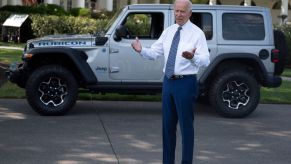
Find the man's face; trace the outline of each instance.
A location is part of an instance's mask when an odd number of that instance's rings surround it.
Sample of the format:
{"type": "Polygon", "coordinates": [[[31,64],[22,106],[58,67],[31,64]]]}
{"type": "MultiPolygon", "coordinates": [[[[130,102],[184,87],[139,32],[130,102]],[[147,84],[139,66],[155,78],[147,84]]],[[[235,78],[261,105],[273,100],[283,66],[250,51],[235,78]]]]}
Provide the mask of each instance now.
{"type": "Polygon", "coordinates": [[[185,24],[189,19],[192,13],[192,12],[188,10],[187,3],[185,2],[177,2],[174,7],[175,20],[177,24],[181,26],[185,24]]]}

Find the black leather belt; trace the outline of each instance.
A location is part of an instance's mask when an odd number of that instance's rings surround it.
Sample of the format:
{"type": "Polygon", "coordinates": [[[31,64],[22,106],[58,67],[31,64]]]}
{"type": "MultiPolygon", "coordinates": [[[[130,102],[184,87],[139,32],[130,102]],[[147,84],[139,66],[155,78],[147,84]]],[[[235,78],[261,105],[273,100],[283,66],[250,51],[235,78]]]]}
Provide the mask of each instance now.
{"type": "Polygon", "coordinates": [[[174,80],[182,79],[187,77],[194,76],[192,77],[197,76],[195,74],[192,74],[188,75],[174,75],[169,79],[174,80]]]}

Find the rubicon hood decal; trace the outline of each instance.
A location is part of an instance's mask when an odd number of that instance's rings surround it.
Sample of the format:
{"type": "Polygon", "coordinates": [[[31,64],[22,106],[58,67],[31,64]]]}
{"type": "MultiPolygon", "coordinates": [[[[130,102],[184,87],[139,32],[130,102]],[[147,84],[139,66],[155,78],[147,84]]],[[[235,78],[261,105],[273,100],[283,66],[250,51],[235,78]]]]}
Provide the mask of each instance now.
{"type": "Polygon", "coordinates": [[[93,37],[90,35],[60,35],[58,36],[47,36],[42,38],[31,40],[30,39],[29,43],[34,45],[34,47],[52,47],[56,46],[71,47],[83,47],[92,46],[94,42],[95,37],[93,37]]]}
{"type": "Polygon", "coordinates": [[[69,47],[74,46],[91,46],[92,44],[92,42],[91,41],[87,42],[89,41],[40,41],[42,42],[38,42],[35,46],[37,47],[52,46],[71,46],[69,47]]]}

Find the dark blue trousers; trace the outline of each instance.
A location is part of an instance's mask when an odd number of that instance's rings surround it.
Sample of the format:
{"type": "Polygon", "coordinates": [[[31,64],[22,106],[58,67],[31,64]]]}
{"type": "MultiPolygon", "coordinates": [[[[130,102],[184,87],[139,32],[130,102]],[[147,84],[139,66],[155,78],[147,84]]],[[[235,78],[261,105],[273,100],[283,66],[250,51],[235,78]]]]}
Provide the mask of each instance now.
{"type": "Polygon", "coordinates": [[[182,164],[192,164],[193,157],[194,137],[194,129],[193,125],[194,117],[193,108],[194,102],[197,96],[197,91],[198,89],[196,76],[186,76],[185,78],[173,80],[166,77],[164,78],[162,96],[162,100],[163,108],[162,106],[163,116],[163,164],[175,164],[176,136],[177,124],[179,120],[179,122],[182,138],[182,164]]]}

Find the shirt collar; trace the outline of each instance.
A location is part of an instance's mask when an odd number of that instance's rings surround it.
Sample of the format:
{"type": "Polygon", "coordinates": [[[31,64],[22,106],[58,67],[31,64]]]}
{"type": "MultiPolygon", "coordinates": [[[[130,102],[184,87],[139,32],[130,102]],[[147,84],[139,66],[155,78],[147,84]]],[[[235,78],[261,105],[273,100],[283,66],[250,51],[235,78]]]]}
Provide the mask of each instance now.
{"type": "MultiPolygon", "coordinates": [[[[182,29],[182,30],[188,27],[190,26],[188,25],[192,22],[189,20],[182,26],[181,25],[182,29]]],[[[178,23],[177,25],[176,23],[177,29],[179,27],[178,23]]]]}

